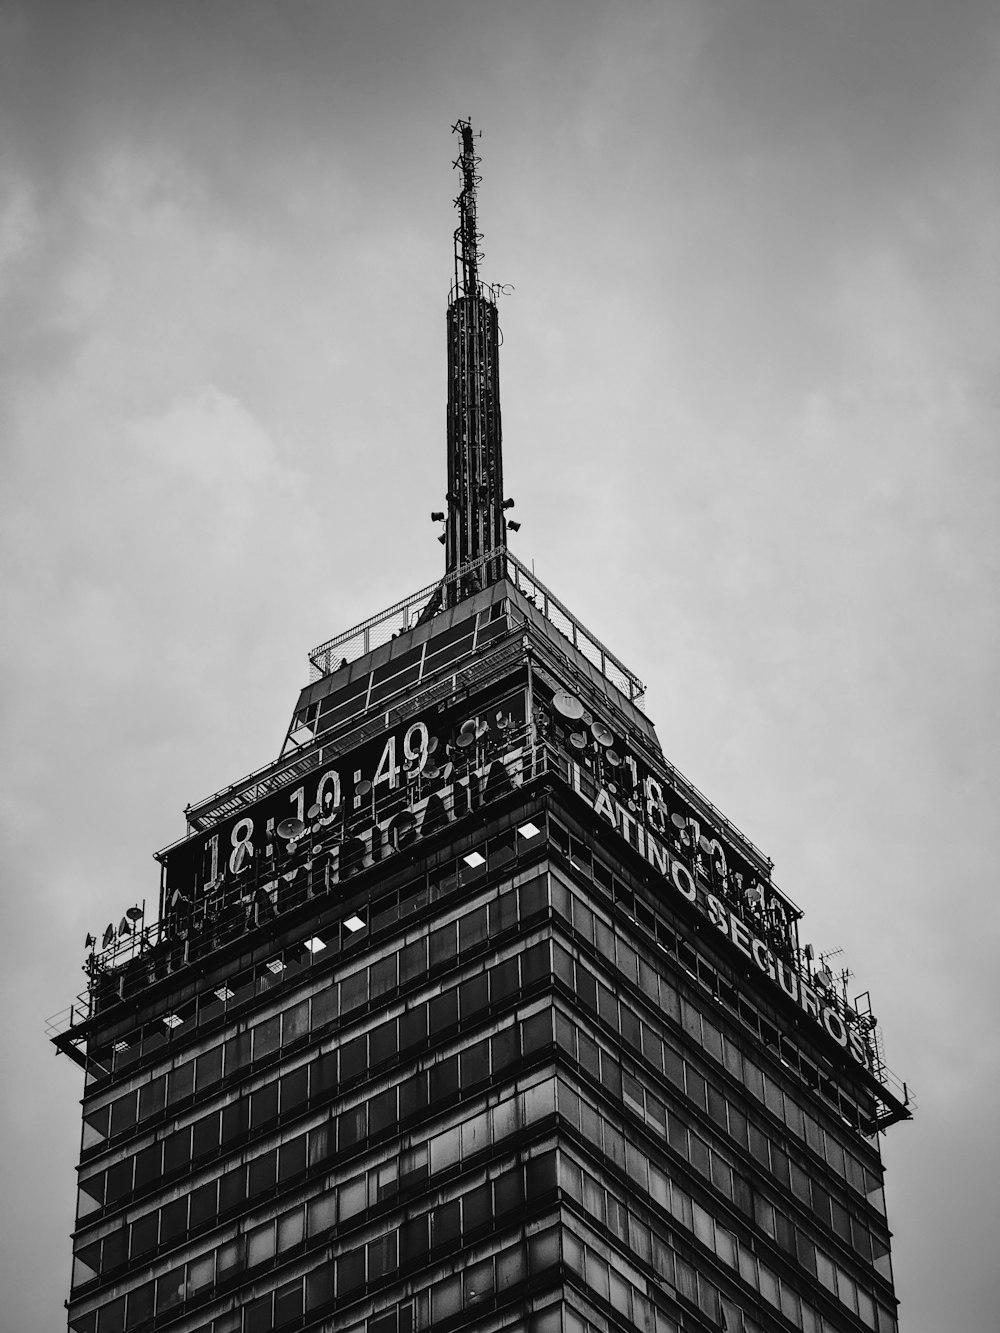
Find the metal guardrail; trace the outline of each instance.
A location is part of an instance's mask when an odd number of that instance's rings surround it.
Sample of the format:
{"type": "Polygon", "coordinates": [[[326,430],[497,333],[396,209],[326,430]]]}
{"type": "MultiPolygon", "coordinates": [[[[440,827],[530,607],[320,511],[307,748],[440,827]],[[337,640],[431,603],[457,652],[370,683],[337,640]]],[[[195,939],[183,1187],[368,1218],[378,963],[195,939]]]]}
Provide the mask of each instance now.
{"type": "Polygon", "coordinates": [[[503,560],[506,576],[560,633],[626,697],[638,707],[645,695],[645,686],[551,591],[507,549],[479,558],[454,573],[421,589],[357,625],[314,648],[309,655],[312,680],[317,680],[389,641],[400,632],[413,628],[435,593],[454,584],[464,585],[471,576],[479,574],[484,566],[503,560]]]}

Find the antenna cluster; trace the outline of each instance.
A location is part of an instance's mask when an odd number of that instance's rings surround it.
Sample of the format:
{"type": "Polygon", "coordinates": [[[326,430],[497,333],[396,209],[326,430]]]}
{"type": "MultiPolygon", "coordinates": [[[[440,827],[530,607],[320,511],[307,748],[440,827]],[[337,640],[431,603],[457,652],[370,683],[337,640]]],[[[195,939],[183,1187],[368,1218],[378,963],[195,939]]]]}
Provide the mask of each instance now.
{"type": "Polygon", "coordinates": [[[462,190],[454,202],[459,211],[459,224],[454,233],[455,270],[453,295],[475,297],[479,295],[479,264],[485,255],[478,245],[483,238],[477,227],[477,187],[482,182],[477,170],[482,159],[475,153],[474,134],[469,120],[459,120],[452,127],[452,131],[461,135],[462,152],[452,165],[462,173],[462,190]]]}

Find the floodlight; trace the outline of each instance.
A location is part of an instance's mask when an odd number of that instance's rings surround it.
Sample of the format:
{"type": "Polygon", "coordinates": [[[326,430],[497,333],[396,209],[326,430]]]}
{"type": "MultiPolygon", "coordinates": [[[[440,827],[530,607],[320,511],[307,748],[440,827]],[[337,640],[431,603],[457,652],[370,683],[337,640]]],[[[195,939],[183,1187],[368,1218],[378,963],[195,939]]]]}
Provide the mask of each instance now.
{"type": "Polygon", "coordinates": [[[183,1024],[183,1020],[176,1012],[163,1016],[163,1021],[167,1027],[173,1029],[183,1024]]]}
{"type": "Polygon", "coordinates": [[[285,966],[284,962],[278,958],[269,960],[266,965],[269,971],[276,975],[280,974],[284,970],[285,966]]]}
{"type": "Polygon", "coordinates": [[[353,933],[358,931],[364,928],[366,924],[364,920],[356,913],[346,919],[344,922],[345,927],[353,933]]]}
{"type": "Polygon", "coordinates": [[[518,827],[518,831],[520,835],[526,838],[531,838],[538,835],[541,831],[533,822],[529,821],[518,827]]]}
{"type": "Polygon", "coordinates": [[[305,941],[305,946],[310,952],[314,954],[319,952],[326,948],[325,942],[317,936],[315,936],[305,941]]]}
{"type": "Polygon", "coordinates": [[[486,863],[486,859],[479,851],[471,851],[462,858],[469,867],[476,868],[486,863]]]}

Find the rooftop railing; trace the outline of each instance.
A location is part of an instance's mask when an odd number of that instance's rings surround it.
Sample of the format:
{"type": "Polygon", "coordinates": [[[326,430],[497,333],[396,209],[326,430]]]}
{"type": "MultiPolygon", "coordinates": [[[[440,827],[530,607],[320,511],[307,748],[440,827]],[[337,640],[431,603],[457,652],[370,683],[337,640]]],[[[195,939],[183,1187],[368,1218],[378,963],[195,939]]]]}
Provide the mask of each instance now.
{"type": "Polygon", "coordinates": [[[314,648],[309,655],[312,680],[317,680],[386,643],[400,633],[414,627],[433,596],[453,585],[467,586],[470,580],[481,575],[484,567],[503,561],[505,576],[567,640],[627,698],[636,706],[641,706],[646,687],[544,584],[506,549],[481,557],[442,579],[430,584],[357,625],[314,648]]]}

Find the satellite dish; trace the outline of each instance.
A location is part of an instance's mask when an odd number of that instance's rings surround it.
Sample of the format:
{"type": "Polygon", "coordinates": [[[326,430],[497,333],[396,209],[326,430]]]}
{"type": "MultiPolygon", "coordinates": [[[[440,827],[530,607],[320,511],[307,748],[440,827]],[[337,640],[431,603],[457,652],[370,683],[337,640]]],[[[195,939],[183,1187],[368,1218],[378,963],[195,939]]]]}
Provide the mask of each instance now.
{"type": "Polygon", "coordinates": [[[298,818],[290,817],[278,824],[276,831],[279,837],[286,840],[293,841],[298,839],[301,835],[305,828],[304,822],[298,818]]]}
{"type": "Polygon", "coordinates": [[[93,948],[97,944],[96,937],[89,933],[88,933],[85,940],[85,948],[93,948]]]}
{"type": "Polygon", "coordinates": [[[115,932],[113,924],[109,924],[105,930],[102,942],[102,948],[106,948],[111,944],[115,937],[115,932]]]}
{"type": "Polygon", "coordinates": [[[462,730],[456,739],[456,745],[460,748],[464,749],[473,745],[476,738],[474,730],[468,731],[462,730]]]}
{"type": "Polygon", "coordinates": [[[475,735],[478,729],[478,719],[473,717],[466,720],[461,724],[460,731],[460,735],[475,735]]]}
{"type": "Polygon", "coordinates": [[[613,734],[609,728],[603,723],[598,720],[591,722],[591,732],[596,742],[600,745],[606,747],[612,745],[614,739],[613,734]]]}
{"type": "Polygon", "coordinates": [[[126,916],[133,921],[141,919],[144,914],[143,909],[137,906],[133,906],[126,910],[126,916]]]}
{"type": "Polygon", "coordinates": [[[432,779],[434,779],[440,776],[441,770],[439,767],[433,766],[428,766],[423,771],[423,776],[432,779]]]}
{"type": "Polygon", "coordinates": [[[681,830],[687,829],[687,820],[685,816],[676,813],[671,816],[671,821],[675,827],[681,830]]]}
{"type": "Polygon", "coordinates": [[[573,732],[570,736],[570,742],[573,747],[579,750],[585,749],[587,742],[586,735],[581,732],[573,732]]]}
{"type": "Polygon", "coordinates": [[[397,830],[406,831],[415,827],[416,820],[413,814],[408,810],[404,810],[395,818],[394,825],[397,830]]]}
{"type": "Polygon", "coordinates": [[[364,778],[356,787],[356,796],[365,796],[371,793],[372,789],[372,782],[364,778]]]}
{"type": "Polygon", "coordinates": [[[571,720],[581,719],[585,711],[583,704],[579,699],[565,691],[558,691],[553,698],[553,707],[563,716],[571,720]]]}
{"type": "Polygon", "coordinates": [[[711,855],[713,851],[713,842],[703,835],[699,839],[699,846],[702,852],[706,855],[711,855]]]}
{"type": "Polygon", "coordinates": [[[323,812],[320,804],[317,802],[311,805],[306,812],[308,819],[312,820],[318,817],[323,812]]]}
{"type": "Polygon", "coordinates": [[[593,715],[590,711],[585,709],[581,716],[581,720],[586,726],[590,726],[594,721],[593,715]]]}
{"type": "Polygon", "coordinates": [[[119,936],[127,936],[132,934],[132,929],[127,916],[123,916],[119,925],[118,930],[119,936]]]}
{"type": "Polygon", "coordinates": [[[616,767],[620,766],[622,762],[622,757],[613,749],[608,749],[606,753],[605,757],[609,765],[616,767]]]}
{"type": "Polygon", "coordinates": [[[488,723],[481,719],[477,719],[475,733],[476,739],[481,738],[488,732],[489,728],[488,723]]]}
{"type": "Polygon", "coordinates": [[[426,748],[427,754],[432,754],[437,750],[439,743],[437,736],[430,736],[426,748]]]}

